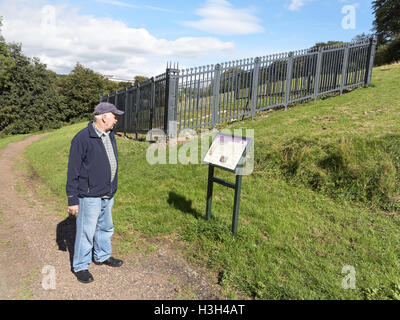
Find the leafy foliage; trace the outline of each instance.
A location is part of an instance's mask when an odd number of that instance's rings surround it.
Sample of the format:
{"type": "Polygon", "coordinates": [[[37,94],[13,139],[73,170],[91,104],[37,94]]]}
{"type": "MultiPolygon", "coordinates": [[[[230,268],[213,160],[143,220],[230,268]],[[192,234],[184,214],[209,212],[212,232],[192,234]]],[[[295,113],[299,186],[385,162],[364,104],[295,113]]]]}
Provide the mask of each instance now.
{"type": "Polygon", "coordinates": [[[378,42],[381,44],[387,43],[395,37],[400,33],[400,2],[397,0],[375,0],[372,4],[372,8],[375,15],[374,25],[374,29],[378,36],[378,42]]]}
{"type": "MultiPolygon", "coordinates": [[[[2,37],[0,32],[0,90],[2,90],[9,85],[10,77],[10,69],[14,66],[14,62],[11,57],[3,37],[2,37]]],[[[0,31],[1,33],[2,20],[0,16],[0,31]]]]}
{"type": "Polygon", "coordinates": [[[135,76],[134,81],[135,85],[140,83],[147,82],[145,81],[149,80],[149,78],[144,76],[135,76]]]}
{"type": "Polygon", "coordinates": [[[389,64],[398,61],[400,61],[400,33],[397,38],[390,42],[379,46],[377,49],[375,57],[375,65],[378,66],[386,64],[389,64]]]}
{"type": "Polygon", "coordinates": [[[7,56],[13,60],[9,65],[0,95],[0,131],[6,134],[26,133],[51,128],[56,128],[60,127],[63,119],[64,100],[57,90],[55,85],[56,75],[54,72],[47,70],[45,65],[41,63],[36,57],[32,59],[25,57],[22,53],[21,45],[15,44],[6,45],[7,56]]]}
{"type": "Polygon", "coordinates": [[[117,83],[101,77],[101,75],[88,68],[86,68],[78,62],[73,70],[67,75],[58,75],[51,71],[37,58],[28,58],[22,54],[22,44],[7,44],[0,33],[0,131],[1,135],[27,133],[47,129],[58,128],[65,123],[72,123],[82,120],[89,120],[95,106],[99,100],[98,93],[111,93],[131,85],[130,83],[122,82],[117,83]]]}
{"type": "Polygon", "coordinates": [[[388,64],[400,60],[400,2],[397,0],[375,0],[372,4],[372,8],[375,15],[374,26],[374,31],[376,32],[378,41],[378,46],[375,59],[375,64],[378,65],[388,64]]]}

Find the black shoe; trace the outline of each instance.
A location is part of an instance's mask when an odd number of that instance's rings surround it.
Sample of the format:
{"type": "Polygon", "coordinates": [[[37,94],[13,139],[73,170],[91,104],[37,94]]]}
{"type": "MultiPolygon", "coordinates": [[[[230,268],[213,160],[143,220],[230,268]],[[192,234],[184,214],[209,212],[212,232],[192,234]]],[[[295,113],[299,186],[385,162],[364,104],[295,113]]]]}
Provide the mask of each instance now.
{"type": "Polygon", "coordinates": [[[102,262],[98,262],[94,261],[95,264],[98,265],[102,265],[104,264],[108,266],[115,267],[120,267],[123,263],[123,261],[118,259],[116,259],[112,257],[111,257],[106,260],[102,262]]]}
{"type": "Polygon", "coordinates": [[[75,274],[78,280],[83,283],[89,283],[93,281],[94,279],[90,272],[87,270],[80,270],[82,271],[75,272],[75,274]]]}

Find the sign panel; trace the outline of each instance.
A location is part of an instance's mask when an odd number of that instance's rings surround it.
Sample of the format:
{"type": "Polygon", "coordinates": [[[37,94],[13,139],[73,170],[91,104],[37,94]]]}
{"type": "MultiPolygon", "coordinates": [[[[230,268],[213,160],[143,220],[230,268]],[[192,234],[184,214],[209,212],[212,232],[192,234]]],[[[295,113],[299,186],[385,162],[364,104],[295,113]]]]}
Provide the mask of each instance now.
{"type": "Polygon", "coordinates": [[[220,134],[220,133],[215,136],[213,141],[210,147],[203,160],[203,163],[211,164],[234,172],[245,151],[250,141],[247,137],[238,137],[230,135],[220,134]]]}

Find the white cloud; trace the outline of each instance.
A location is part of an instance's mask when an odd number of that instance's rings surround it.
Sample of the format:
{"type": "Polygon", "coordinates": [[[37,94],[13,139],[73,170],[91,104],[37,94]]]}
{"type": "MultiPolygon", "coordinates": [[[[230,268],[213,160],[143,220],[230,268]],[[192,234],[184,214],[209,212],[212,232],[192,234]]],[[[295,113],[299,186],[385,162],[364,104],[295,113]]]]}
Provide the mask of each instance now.
{"type": "Polygon", "coordinates": [[[303,5],[304,7],[304,1],[302,0],[291,0],[291,2],[288,8],[291,11],[295,11],[302,7],[303,5]]]}
{"type": "Polygon", "coordinates": [[[96,0],[96,2],[108,4],[118,6],[132,8],[144,8],[153,10],[157,11],[170,12],[175,12],[174,10],[153,6],[146,5],[142,6],[136,5],[129,3],[120,1],[112,0],[96,0]]]}
{"type": "Polygon", "coordinates": [[[263,28],[260,24],[260,19],[256,17],[251,9],[238,9],[233,7],[231,3],[225,0],[207,0],[206,5],[200,9],[196,10],[196,14],[202,18],[197,21],[184,21],[183,24],[200,30],[219,35],[242,35],[262,32],[263,28]]]}
{"type": "Polygon", "coordinates": [[[210,37],[199,38],[183,37],[173,40],[168,40],[155,37],[143,28],[131,28],[122,22],[108,18],[100,18],[89,15],[80,15],[77,10],[66,5],[49,6],[46,1],[35,1],[35,6],[31,1],[23,0],[0,1],[0,11],[3,18],[3,28],[2,33],[8,43],[13,41],[22,43],[24,52],[27,56],[36,56],[52,70],[61,73],[68,73],[75,65],[77,61],[99,73],[110,74],[128,79],[132,79],[136,75],[154,76],[165,71],[165,61],[176,61],[182,58],[188,58],[204,56],[211,53],[232,50],[235,45],[231,42],[224,42],[216,38],[210,37]]]}

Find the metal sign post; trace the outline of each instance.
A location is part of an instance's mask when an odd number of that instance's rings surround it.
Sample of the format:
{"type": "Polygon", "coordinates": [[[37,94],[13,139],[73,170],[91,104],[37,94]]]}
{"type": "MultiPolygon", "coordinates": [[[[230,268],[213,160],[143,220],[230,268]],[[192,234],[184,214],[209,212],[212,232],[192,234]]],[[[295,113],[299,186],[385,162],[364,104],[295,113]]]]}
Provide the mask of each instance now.
{"type": "Polygon", "coordinates": [[[206,212],[206,220],[210,220],[212,217],[212,206],[213,184],[214,182],[235,190],[232,221],[232,234],[236,235],[237,231],[241,190],[242,182],[241,168],[242,170],[245,160],[246,154],[252,143],[252,139],[221,134],[217,134],[212,143],[206,155],[203,160],[203,163],[209,163],[206,212]],[[235,173],[236,179],[235,183],[230,182],[214,176],[214,170],[216,167],[235,173]]]}

